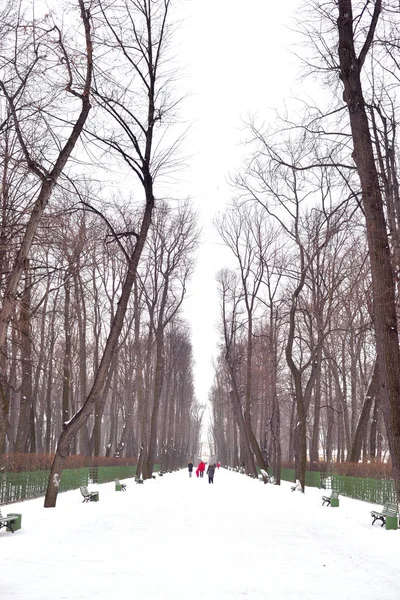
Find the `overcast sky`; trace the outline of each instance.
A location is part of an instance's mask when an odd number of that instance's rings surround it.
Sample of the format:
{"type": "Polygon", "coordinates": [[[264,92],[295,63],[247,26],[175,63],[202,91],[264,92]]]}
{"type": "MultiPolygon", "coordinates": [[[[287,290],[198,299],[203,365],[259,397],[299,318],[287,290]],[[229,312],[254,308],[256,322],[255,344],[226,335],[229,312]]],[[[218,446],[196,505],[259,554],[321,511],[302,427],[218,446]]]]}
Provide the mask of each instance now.
{"type": "Polygon", "coordinates": [[[217,295],[215,277],[217,271],[228,264],[231,256],[221,246],[212,226],[213,217],[228,204],[232,196],[232,190],[227,183],[229,176],[240,164],[247,151],[242,142],[247,138],[242,124],[250,112],[267,121],[273,116],[272,108],[283,108],[284,99],[299,94],[298,61],[293,55],[295,35],[291,31],[302,0],[181,0],[179,14],[184,20],[177,33],[181,59],[185,75],[179,85],[190,94],[184,103],[182,112],[184,119],[193,124],[186,141],[186,146],[192,157],[184,175],[184,184],[199,211],[203,237],[196,270],[185,301],[184,312],[192,327],[192,339],[196,364],[195,371],[196,394],[200,402],[206,403],[213,377],[212,358],[216,355],[218,338],[216,327],[219,314],[219,301],[217,295]]]}

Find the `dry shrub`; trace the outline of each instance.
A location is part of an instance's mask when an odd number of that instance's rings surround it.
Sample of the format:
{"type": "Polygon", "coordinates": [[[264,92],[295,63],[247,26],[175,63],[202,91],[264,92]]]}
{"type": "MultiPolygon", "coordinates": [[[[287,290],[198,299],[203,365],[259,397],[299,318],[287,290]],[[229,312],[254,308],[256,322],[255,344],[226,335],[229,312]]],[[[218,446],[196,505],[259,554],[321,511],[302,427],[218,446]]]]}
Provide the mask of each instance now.
{"type": "Polygon", "coordinates": [[[331,470],[334,474],[379,479],[385,479],[392,478],[392,467],[391,463],[384,463],[376,461],[370,461],[372,462],[349,463],[334,463],[331,470]]]}
{"type": "MultiPolygon", "coordinates": [[[[376,461],[353,463],[346,462],[336,463],[338,462],[328,463],[321,461],[317,463],[307,463],[307,471],[315,471],[323,473],[350,476],[371,478],[380,479],[385,479],[392,478],[392,467],[391,462],[382,462],[376,461]]],[[[288,462],[282,461],[282,468],[287,468],[294,469],[294,464],[288,462]]]]}
{"type": "MultiPolygon", "coordinates": [[[[13,454],[0,454],[0,471],[7,472],[37,471],[38,470],[50,470],[54,458],[54,454],[30,454],[17,453],[13,454]]],[[[76,469],[86,467],[113,466],[133,466],[137,465],[137,459],[127,458],[101,457],[90,457],[79,455],[70,455],[64,462],[63,468],[68,469],[76,469]]]]}

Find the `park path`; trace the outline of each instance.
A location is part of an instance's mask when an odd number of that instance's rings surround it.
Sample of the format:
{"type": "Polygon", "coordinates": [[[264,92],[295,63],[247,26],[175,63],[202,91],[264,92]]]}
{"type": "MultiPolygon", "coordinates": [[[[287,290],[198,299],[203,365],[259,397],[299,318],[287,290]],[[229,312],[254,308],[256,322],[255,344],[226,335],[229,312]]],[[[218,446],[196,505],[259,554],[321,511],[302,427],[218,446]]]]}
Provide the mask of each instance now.
{"type": "Polygon", "coordinates": [[[339,508],[321,507],[321,490],[308,488],[305,494],[290,492],[290,484],[283,482],[281,487],[262,483],[235,472],[219,469],[211,486],[206,479],[189,478],[186,469],[138,485],[127,478],[127,492],[114,492],[114,484],[91,485],[88,489],[100,491],[99,503],[82,503],[79,490],[59,494],[56,509],[43,509],[43,499],[30,500],[5,508],[22,513],[22,529],[14,534],[0,532],[1,565],[0,570],[0,600],[109,600],[120,597],[142,600],[154,599],[161,600],[266,600],[374,600],[381,597],[387,600],[398,600],[400,596],[400,578],[398,574],[400,531],[387,531],[377,524],[371,527],[370,504],[341,497],[339,508]]]}

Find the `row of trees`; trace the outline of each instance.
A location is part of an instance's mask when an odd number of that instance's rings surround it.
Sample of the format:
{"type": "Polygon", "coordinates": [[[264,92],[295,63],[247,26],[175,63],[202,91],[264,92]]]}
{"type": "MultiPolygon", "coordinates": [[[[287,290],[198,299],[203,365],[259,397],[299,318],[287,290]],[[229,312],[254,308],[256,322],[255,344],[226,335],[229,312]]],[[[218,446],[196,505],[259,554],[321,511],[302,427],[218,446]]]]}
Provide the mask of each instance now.
{"type": "Polygon", "coordinates": [[[233,453],[236,460],[243,460],[249,472],[255,472],[255,464],[268,455],[278,477],[282,454],[289,460],[295,457],[296,473],[304,488],[307,456],[315,464],[322,458],[348,460],[391,457],[398,496],[400,497],[400,363],[397,315],[399,255],[399,190],[397,173],[396,104],[398,81],[398,63],[394,54],[399,47],[398,28],[400,12],[396,2],[338,0],[308,3],[301,28],[306,37],[309,51],[305,61],[307,72],[324,77],[326,108],[303,106],[301,122],[286,115],[274,130],[266,130],[254,122],[250,123],[254,152],[234,181],[238,199],[236,205],[217,223],[218,231],[235,256],[237,269],[220,275],[222,350],[216,369],[216,380],[212,393],[215,421],[212,440],[222,454],[233,453]]]}
{"type": "MultiPolygon", "coordinates": [[[[2,7],[0,59],[2,205],[0,235],[0,271],[2,298],[0,310],[0,451],[56,451],[44,506],[55,506],[63,462],[72,450],[87,454],[138,455],[138,472],[150,478],[156,459],[165,467],[176,466],[198,451],[202,410],[194,396],[190,337],[180,312],[198,241],[196,218],[188,203],[165,200],[165,175],[177,167],[179,138],[173,135],[177,102],[170,91],[174,75],[171,57],[170,0],[78,0],[62,20],[60,3],[49,13],[31,14],[23,0],[2,7]]],[[[215,384],[210,394],[213,410],[213,446],[223,462],[244,463],[250,474],[271,462],[278,480],[282,458],[295,459],[296,473],[304,488],[307,456],[315,463],[321,460],[391,457],[397,490],[400,497],[400,356],[397,321],[399,253],[399,191],[396,160],[397,24],[400,12],[395,2],[336,0],[321,2],[308,3],[305,34],[314,52],[308,54],[307,69],[321,73],[328,88],[329,108],[302,107],[302,123],[284,117],[273,131],[252,122],[253,153],[235,180],[237,202],[215,225],[236,259],[237,269],[219,273],[221,308],[221,353],[217,360],[215,384]]]]}
{"type": "Polygon", "coordinates": [[[177,101],[172,94],[173,70],[168,59],[171,45],[170,0],[75,0],[71,7],[58,2],[44,13],[26,1],[3,3],[1,16],[0,89],[2,107],[0,269],[2,300],[0,311],[0,452],[55,452],[44,506],[55,506],[63,461],[72,451],[90,455],[138,456],[138,471],[146,478],[151,476],[156,459],[166,468],[179,465],[198,450],[202,411],[195,398],[193,386],[193,359],[188,327],[179,315],[198,240],[195,214],[188,203],[163,200],[163,175],[176,168],[179,136],[172,136],[177,101]]]}

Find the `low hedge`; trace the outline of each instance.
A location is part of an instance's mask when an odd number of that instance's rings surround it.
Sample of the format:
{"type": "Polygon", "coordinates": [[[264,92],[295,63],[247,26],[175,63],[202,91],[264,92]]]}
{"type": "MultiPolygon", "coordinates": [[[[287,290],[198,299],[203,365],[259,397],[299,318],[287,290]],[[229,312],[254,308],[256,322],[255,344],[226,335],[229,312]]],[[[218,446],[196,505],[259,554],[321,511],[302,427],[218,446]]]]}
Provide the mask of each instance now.
{"type": "MultiPolygon", "coordinates": [[[[33,471],[50,470],[52,464],[54,459],[55,454],[38,454],[17,453],[13,454],[0,454],[0,472],[22,472],[33,471]]],[[[99,457],[92,457],[80,455],[70,455],[65,459],[63,468],[68,469],[77,469],[87,467],[104,467],[127,466],[137,466],[137,459],[129,458],[99,457]]]]}

